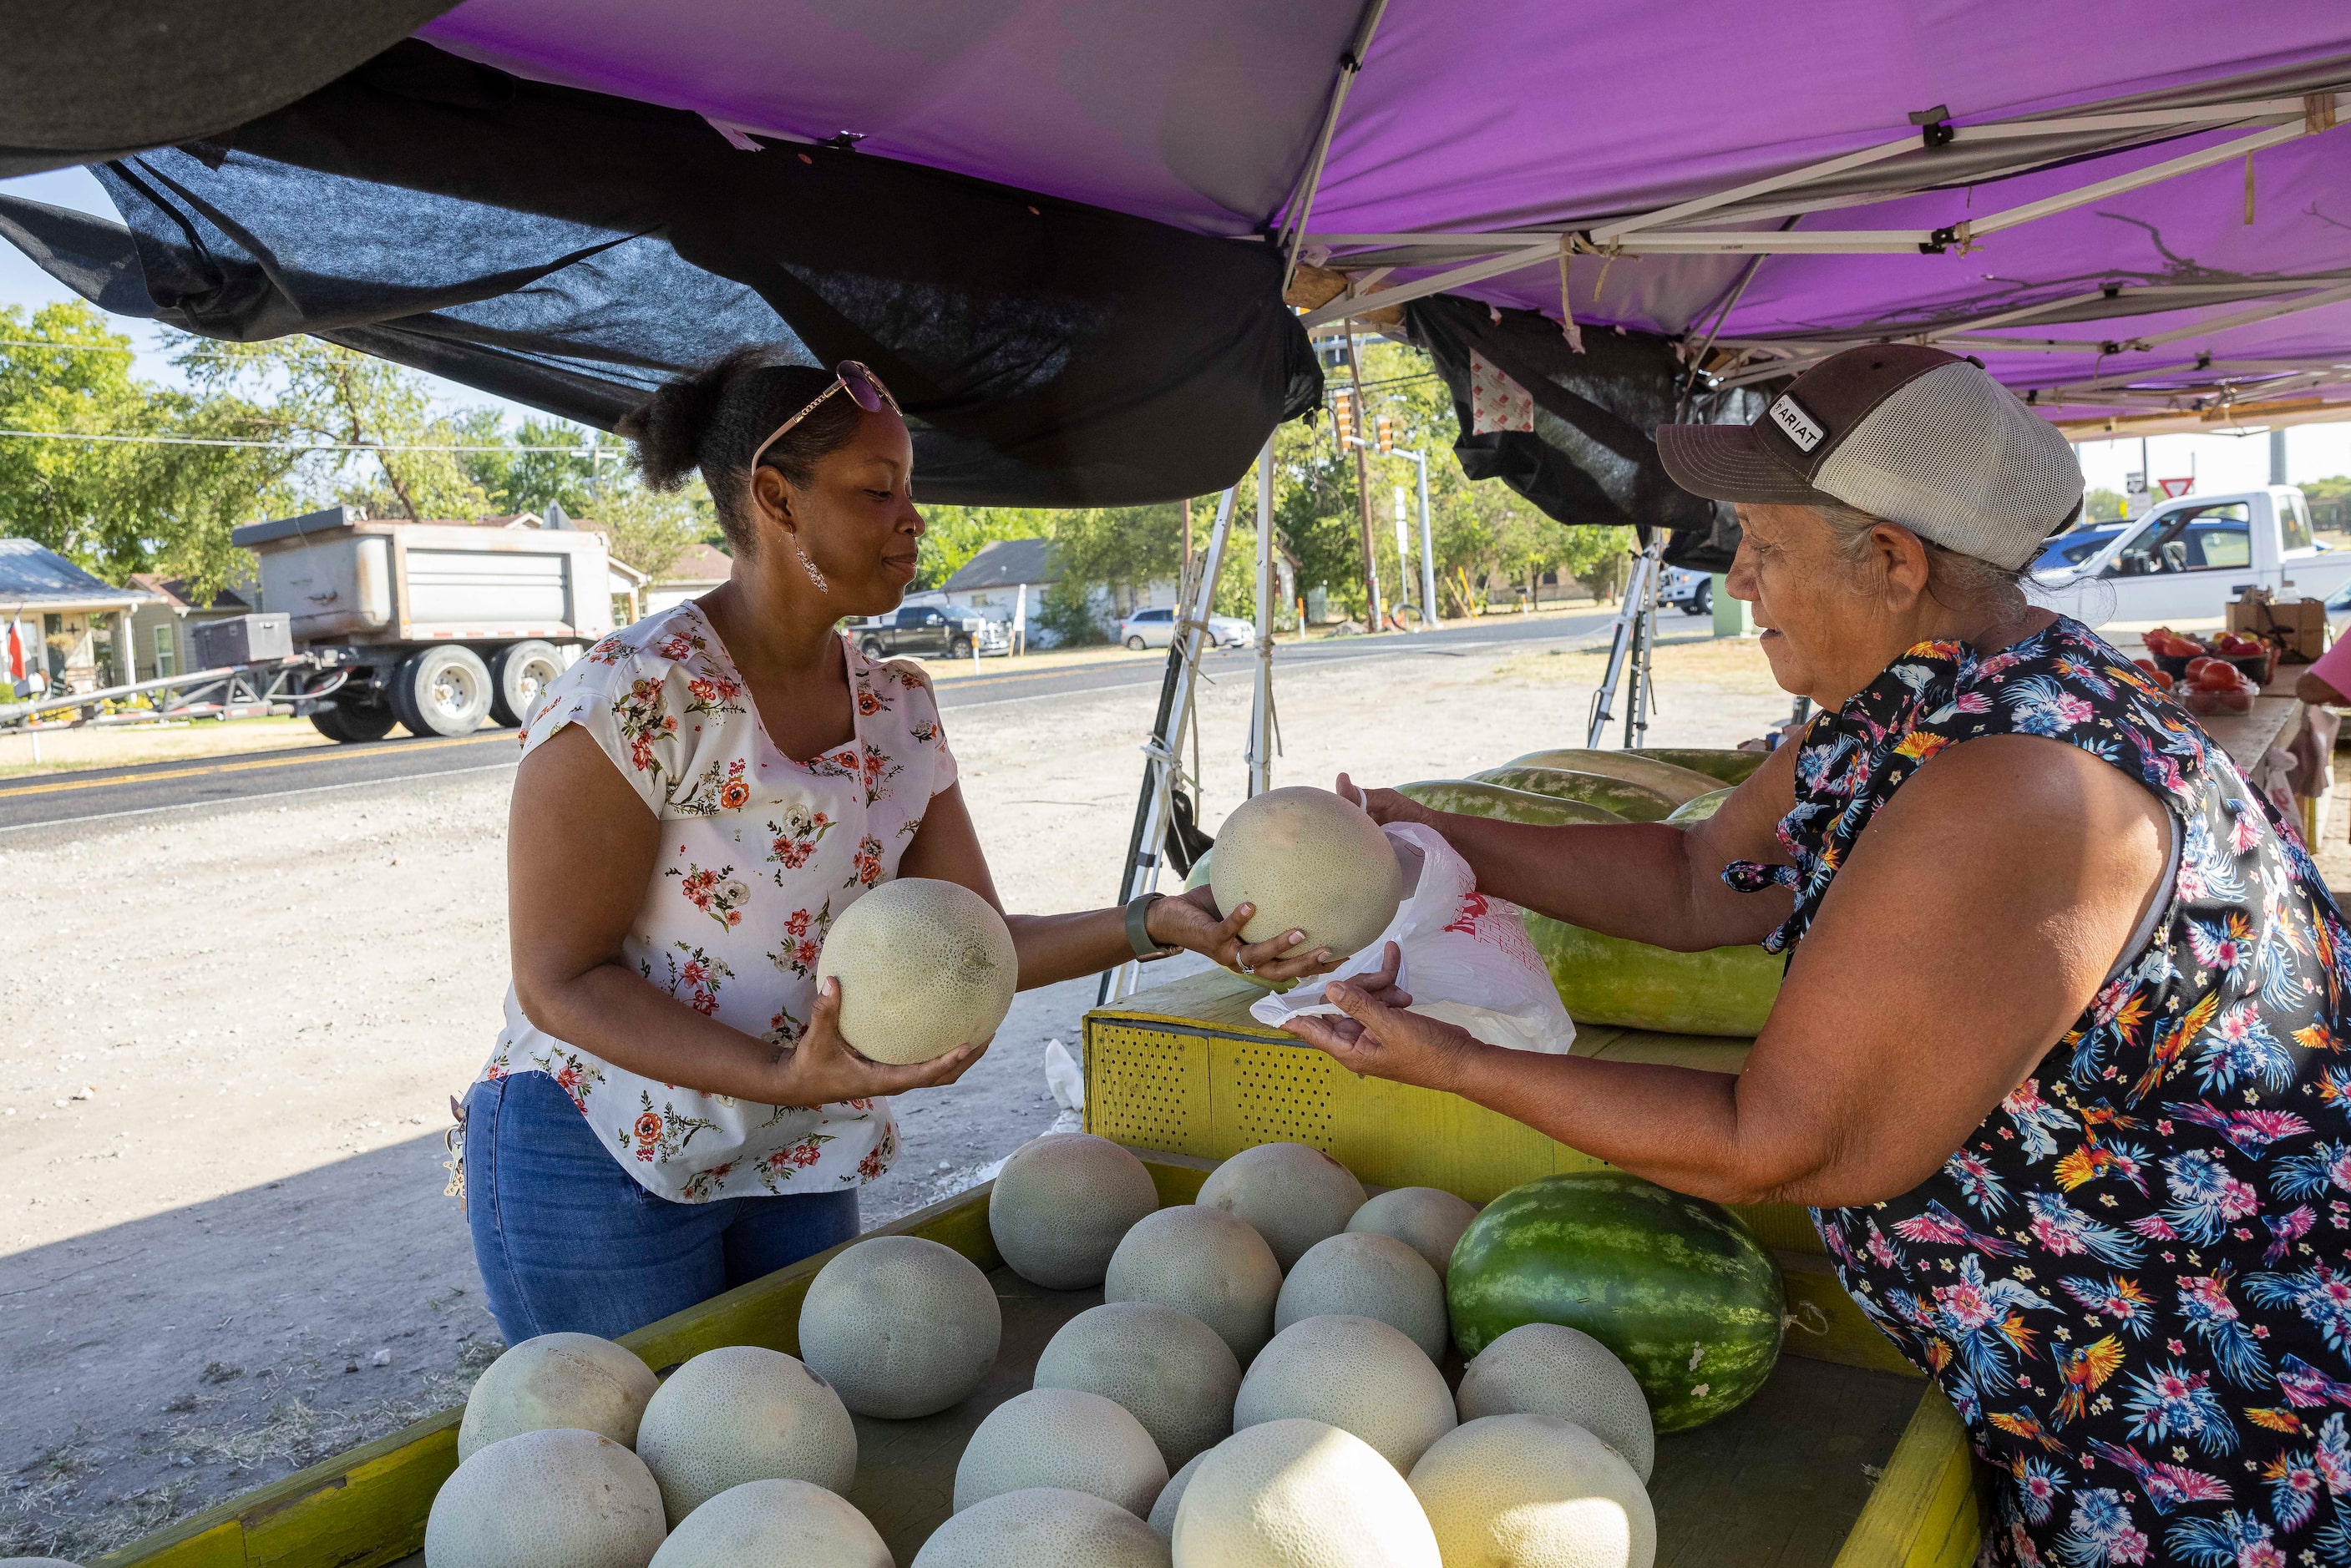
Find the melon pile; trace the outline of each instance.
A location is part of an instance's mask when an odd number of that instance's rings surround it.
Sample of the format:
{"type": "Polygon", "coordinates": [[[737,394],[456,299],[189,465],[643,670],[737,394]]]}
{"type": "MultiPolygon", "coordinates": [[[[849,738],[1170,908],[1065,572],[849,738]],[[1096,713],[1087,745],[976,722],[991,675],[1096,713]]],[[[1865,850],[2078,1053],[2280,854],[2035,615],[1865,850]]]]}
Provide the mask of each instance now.
{"type": "MultiPolygon", "coordinates": [[[[1066,1320],[1038,1358],[1032,1386],[988,1410],[956,1459],[952,1517],[925,1542],[910,1568],[1652,1568],[1656,1526],[1646,1490],[1657,1432],[1710,1418],[1751,1394],[1777,1353],[1777,1280],[1768,1258],[1729,1214],[1608,1172],[1534,1182],[1480,1210],[1434,1188],[1367,1194],[1352,1172],[1321,1150],[1287,1142],[1246,1149],[1209,1174],[1193,1203],[1159,1208],[1152,1173],[1123,1147],[1083,1134],[1036,1139],[1008,1162],[988,1199],[989,1228],[1009,1268],[1050,1290],[1102,1289],[1104,1302],[1066,1320]],[[1625,1238],[1628,1220],[1659,1233],[1648,1260],[1625,1238]],[[1439,1364],[1454,1346],[1469,1358],[1457,1394],[1439,1364]],[[1587,1237],[1574,1258],[1547,1240],[1587,1237]]],[[[993,1286],[961,1252],[913,1236],[874,1236],[841,1251],[811,1281],[800,1312],[799,1358],[751,1345],[705,1351],[657,1382],[628,1351],[587,1335],[550,1335],[515,1346],[484,1376],[465,1410],[461,1463],[434,1502],[425,1544],[427,1568],[708,1568],[777,1561],[805,1568],[896,1568],[876,1529],[845,1497],[858,1474],[856,1417],[918,1419],[970,1399],[994,1366],[1003,1327],[993,1286]]]]}

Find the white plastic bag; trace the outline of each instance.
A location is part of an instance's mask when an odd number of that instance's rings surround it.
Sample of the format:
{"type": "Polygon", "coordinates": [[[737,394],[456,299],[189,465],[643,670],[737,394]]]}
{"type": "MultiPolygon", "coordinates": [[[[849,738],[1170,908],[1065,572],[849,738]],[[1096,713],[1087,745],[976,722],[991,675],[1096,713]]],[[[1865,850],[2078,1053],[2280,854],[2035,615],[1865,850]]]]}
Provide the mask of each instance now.
{"type": "Polygon", "coordinates": [[[1322,1001],[1327,983],[1377,971],[1390,940],[1400,949],[1399,984],[1415,998],[1410,1011],[1460,1026],[1484,1043],[1509,1048],[1564,1055],[1573,1044],[1575,1031],[1545,967],[1527,935],[1517,906],[1477,891],[1470,867],[1435,829],[1416,823],[1384,826],[1405,873],[1405,897],[1392,922],[1376,940],[1330,974],[1282,994],[1268,994],[1251,1004],[1251,1016],[1274,1028],[1293,1015],[1338,1013],[1338,1008],[1322,1001]]]}

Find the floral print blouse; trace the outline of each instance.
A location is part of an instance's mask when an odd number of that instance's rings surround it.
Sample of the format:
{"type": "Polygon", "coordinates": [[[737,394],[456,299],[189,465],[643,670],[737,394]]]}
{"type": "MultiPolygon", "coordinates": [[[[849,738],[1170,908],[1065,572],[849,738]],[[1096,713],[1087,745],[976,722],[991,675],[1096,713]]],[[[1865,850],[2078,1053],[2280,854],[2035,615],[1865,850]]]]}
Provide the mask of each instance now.
{"type": "Polygon", "coordinates": [[[2164,1564],[2227,1568],[2351,1563],[2351,1043],[2343,917],[2303,847],[2215,742],[2127,660],[2076,621],[2064,619],[1988,659],[1958,643],[1920,643],[1837,712],[1817,715],[1801,739],[1794,808],[1777,830],[1793,867],[1737,863],[1725,875],[1734,887],[1792,886],[1797,909],[1767,945],[1782,950],[1800,940],[1849,850],[1900,784],[1944,748],[1988,734],[2032,734],[2076,746],[2125,772],[2167,805],[2180,845],[2172,898],[2150,936],[2037,1067],[1925,1185],[1887,1202],[1813,1211],[1815,1222],[1846,1288],[1907,1357],[1940,1384],[2001,1480],[1989,1561],[2063,1568],[2164,1564]]]}
{"type": "MultiPolygon", "coordinates": [[[[521,735],[525,754],[568,724],[586,730],[664,826],[661,857],[622,953],[643,979],[695,1009],[758,1038],[788,1044],[798,1038],[815,1000],[817,955],[830,924],[863,892],[892,877],[931,799],[957,776],[926,678],[911,661],[874,662],[844,641],[855,713],[852,741],[803,763],[771,743],[739,676],[700,606],[689,600],[603,639],[549,687],[521,735]]],[[[887,1098],[810,1107],[756,1105],[643,1078],[534,1027],[509,988],[504,1029],[483,1076],[543,1071],[565,1089],[621,1165],[652,1193],[682,1202],[828,1189],[876,1179],[895,1158],[898,1141],[887,1098]]]]}

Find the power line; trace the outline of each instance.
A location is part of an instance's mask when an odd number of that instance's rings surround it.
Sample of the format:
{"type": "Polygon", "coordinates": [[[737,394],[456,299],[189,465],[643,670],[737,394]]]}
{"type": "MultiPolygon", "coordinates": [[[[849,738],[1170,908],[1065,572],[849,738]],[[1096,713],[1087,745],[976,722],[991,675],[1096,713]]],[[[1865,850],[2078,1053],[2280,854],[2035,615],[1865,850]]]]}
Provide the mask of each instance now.
{"type": "Polygon", "coordinates": [[[314,442],[305,443],[183,436],[99,434],[0,429],[0,438],[10,438],[110,443],[140,443],[253,449],[298,453],[315,452],[507,453],[561,453],[591,460],[605,449],[596,443],[565,445],[389,444],[362,442],[314,442]]]}

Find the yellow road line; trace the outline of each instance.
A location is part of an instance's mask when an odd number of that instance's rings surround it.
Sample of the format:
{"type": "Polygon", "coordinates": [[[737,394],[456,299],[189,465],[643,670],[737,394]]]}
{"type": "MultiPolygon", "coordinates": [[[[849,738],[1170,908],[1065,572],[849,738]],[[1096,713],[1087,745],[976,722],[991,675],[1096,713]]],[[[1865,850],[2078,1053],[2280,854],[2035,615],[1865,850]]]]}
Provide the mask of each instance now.
{"type": "MultiPolygon", "coordinates": [[[[192,767],[111,776],[0,787],[0,799],[20,796],[202,776],[346,758],[350,754],[340,745],[328,745],[287,754],[192,767]]],[[[502,742],[510,746],[516,743],[511,733],[502,731],[491,734],[414,740],[403,743],[403,752],[502,742]]]]}

